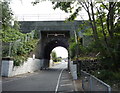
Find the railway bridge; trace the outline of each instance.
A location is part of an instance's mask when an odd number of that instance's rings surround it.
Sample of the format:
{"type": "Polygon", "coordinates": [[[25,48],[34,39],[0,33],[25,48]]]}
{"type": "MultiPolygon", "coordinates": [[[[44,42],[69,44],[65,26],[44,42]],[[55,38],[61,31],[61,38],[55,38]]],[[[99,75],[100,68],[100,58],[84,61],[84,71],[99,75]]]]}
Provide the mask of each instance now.
{"type": "MultiPolygon", "coordinates": [[[[19,21],[20,25],[21,32],[26,33],[31,32],[33,30],[37,31],[37,32],[39,35],[39,42],[37,46],[37,49],[35,53],[35,57],[38,59],[39,59],[43,61],[44,67],[49,67],[50,59],[50,54],[52,50],[56,47],[60,46],[66,48],[68,51],[68,61],[69,59],[69,38],[75,35],[75,31],[78,30],[79,26],[83,21],[75,21],[71,22],[59,21],[19,21]]],[[[69,66],[69,61],[68,63],[68,68],[69,66]]]]}

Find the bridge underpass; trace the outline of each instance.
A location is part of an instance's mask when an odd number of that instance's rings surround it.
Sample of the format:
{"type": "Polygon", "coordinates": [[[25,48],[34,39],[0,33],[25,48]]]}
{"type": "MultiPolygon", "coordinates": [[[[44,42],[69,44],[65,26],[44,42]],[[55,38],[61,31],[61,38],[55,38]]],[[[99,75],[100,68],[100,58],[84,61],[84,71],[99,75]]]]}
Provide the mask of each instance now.
{"type": "Polygon", "coordinates": [[[69,39],[70,37],[74,37],[75,33],[75,31],[77,31],[79,27],[79,26],[83,21],[66,22],[62,21],[21,21],[19,22],[21,25],[20,24],[21,32],[26,33],[27,33],[33,30],[37,31],[38,34],[39,32],[39,42],[35,53],[35,57],[38,59],[42,60],[43,64],[43,68],[48,68],[50,63],[50,54],[53,49],[58,46],[61,46],[67,49],[68,51],[68,70],[69,68],[69,54],[70,56],[69,51],[69,39]]]}
{"type": "MultiPolygon", "coordinates": [[[[58,92],[58,91],[65,92],[71,92],[75,91],[74,85],[70,74],[68,71],[64,70],[67,66],[68,68],[69,67],[69,63],[68,66],[66,64],[66,62],[62,63],[58,67],[58,65],[54,66],[54,68],[50,68],[47,70],[41,70],[37,72],[30,74],[26,75],[22,75],[6,79],[3,79],[3,91],[33,91],[33,92],[34,93],[34,91],[53,91],[58,92]]],[[[53,49],[58,46],[61,46],[67,49],[68,51],[68,58],[69,56],[69,38],[72,36],[74,36],[74,31],[76,31],[79,27],[79,23],[80,25],[81,21],[70,22],[66,23],[63,21],[47,21],[43,22],[29,21],[25,22],[23,21],[19,23],[21,24],[21,30],[23,33],[27,33],[32,31],[33,30],[37,31],[39,34],[39,40],[35,53],[35,57],[36,59],[40,59],[44,63],[43,68],[45,68],[49,67],[50,54],[53,49]]]]}
{"type": "Polygon", "coordinates": [[[68,31],[41,31],[41,38],[42,36],[41,43],[41,49],[42,51],[40,52],[43,52],[43,55],[41,55],[41,59],[43,59],[44,66],[42,67],[45,68],[46,68],[50,66],[50,54],[54,48],[60,46],[66,48],[68,51],[69,54],[69,42],[68,41],[70,36],[70,32],[68,31]]]}

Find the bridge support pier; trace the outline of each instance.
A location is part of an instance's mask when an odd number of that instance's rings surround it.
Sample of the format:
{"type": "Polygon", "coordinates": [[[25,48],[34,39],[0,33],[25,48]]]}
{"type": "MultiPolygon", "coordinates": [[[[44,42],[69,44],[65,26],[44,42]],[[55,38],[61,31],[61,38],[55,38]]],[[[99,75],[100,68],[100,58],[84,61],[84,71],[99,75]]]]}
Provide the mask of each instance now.
{"type": "Polygon", "coordinates": [[[49,66],[49,61],[51,60],[46,59],[42,59],[43,64],[42,69],[47,69],[49,66]]]}

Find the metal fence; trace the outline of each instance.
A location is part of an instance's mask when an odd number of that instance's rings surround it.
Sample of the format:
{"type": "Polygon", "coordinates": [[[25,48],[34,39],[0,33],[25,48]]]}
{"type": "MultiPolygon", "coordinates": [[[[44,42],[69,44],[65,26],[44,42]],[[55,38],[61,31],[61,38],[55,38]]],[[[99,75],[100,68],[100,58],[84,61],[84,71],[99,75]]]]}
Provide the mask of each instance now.
{"type": "Polygon", "coordinates": [[[103,91],[107,93],[111,93],[111,87],[102,81],[90,74],[85,72],[86,71],[81,71],[82,79],[82,87],[84,90],[85,91],[103,91]]]}
{"type": "MultiPolygon", "coordinates": [[[[16,19],[19,21],[53,21],[60,20],[64,20],[70,16],[70,14],[64,13],[47,13],[45,14],[26,14],[22,15],[20,14],[16,15],[16,19]]],[[[77,17],[77,20],[82,20],[83,18],[81,17],[84,17],[87,21],[87,15],[84,13],[82,13],[82,15],[81,13],[79,17],[77,17]]]]}
{"type": "Polygon", "coordinates": [[[32,39],[33,39],[34,35],[35,32],[33,31],[31,32],[27,35],[27,33],[24,37],[24,38],[19,39],[13,42],[2,42],[2,56],[4,57],[9,56],[10,57],[14,55],[16,50],[21,46],[21,42],[26,42],[32,39]]]}

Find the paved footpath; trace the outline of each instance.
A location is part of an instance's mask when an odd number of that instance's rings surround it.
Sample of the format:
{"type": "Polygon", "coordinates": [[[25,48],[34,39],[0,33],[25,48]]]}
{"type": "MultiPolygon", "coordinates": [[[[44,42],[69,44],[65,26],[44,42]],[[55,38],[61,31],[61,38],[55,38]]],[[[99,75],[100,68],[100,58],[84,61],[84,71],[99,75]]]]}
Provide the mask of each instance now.
{"type": "Polygon", "coordinates": [[[67,71],[65,70],[64,69],[61,75],[58,87],[58,91],[61,92],[74,92],[75,90],[74,82],[73,82],[71,74],[67,71]]]}
{"type": "Polygon", "coordinates": [[[31,93],[30,91],[32,91],[32,93],[37,93],[35,92],[39,93],[47,91],[55,93],[61,92],[59,93],[68,92],[72,92],[76,91],[77,87],[75,85],[79,86],[75,83],[76,81],[73,82],[71,75],[66,69],[67,68],[67,64],[66,63],[62,63],[58,65],[57,65],[52,68],[50,68],[46,70],[39,71],[32,73],[21,75],[9,78],[3,78],[2,87],[3,93],[18,93],[14,91],[21,91],[23,93],[31,93]],[[6,91],[8,92],[5,92],[6,91]],[[11,91],[13,92],[10,92],[11,91]],[[28,91],[30,92],[27,92],[28,91]]]}

